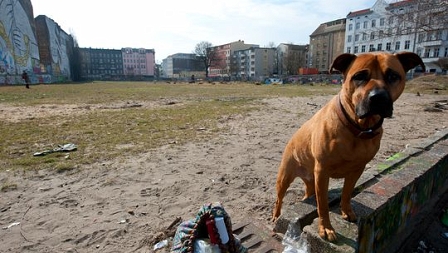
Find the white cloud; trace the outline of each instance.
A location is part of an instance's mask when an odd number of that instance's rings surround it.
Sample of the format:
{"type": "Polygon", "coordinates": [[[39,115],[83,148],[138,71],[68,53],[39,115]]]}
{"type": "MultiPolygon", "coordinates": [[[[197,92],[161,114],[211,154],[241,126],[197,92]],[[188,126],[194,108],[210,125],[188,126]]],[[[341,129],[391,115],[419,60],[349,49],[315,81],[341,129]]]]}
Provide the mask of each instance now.
{"type": "Polygon", "coordinates": [[[222,44],[242,39],[247,43],[263,46],[271,42],[304,44],[309,43],[309,35],[322,23],[345,17],[349,12],[372,7],[376,0],[345,1],[321,0],[230,0],[224,1],[192,0],[188,1],[178,0],[151,1],[139,0],[82,0],[72,1],[50,0],[32,0],[35,15],[45,15],[53,19],[68,33],[74,33],[81,47],[108,48],[119,49],[123,47],[139,47],[155,49],[157,62],[170,55],[178,52],[189,53],[193,51],[196,44],[201,41],[208,41],[215,45],[222,44]]]}

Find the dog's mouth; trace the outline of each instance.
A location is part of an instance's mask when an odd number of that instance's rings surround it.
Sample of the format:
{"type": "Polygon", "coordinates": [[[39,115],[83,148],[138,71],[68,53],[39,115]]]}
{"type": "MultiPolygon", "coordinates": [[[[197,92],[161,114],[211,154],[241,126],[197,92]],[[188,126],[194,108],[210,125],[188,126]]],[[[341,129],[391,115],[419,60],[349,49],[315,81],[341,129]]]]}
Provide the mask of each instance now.
{"type": "Polygon", "coordinates": [[[392,117],[393,113],[393,102],[389,94],[386,90],[382,89],[373,89],[369,94],[363,101],[356,106],[356,112],[357,116],[361,119],[374,115],[379,115],[383,118],[387,118],[392,117]]]}

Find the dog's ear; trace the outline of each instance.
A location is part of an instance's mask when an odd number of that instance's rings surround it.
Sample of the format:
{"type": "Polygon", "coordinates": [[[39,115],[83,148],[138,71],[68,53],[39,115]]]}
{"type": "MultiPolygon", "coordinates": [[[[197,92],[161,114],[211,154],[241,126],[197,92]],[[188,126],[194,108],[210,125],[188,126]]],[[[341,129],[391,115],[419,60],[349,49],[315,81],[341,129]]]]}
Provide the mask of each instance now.
{"type": "Polygon", "coordinates": [[[395,54],[398,59],[402,65],[404,69],[405,73],[406,73],[411,69],[419,65],[422,67],[423,72],[425,72],[425,65],[422,60],[417,54],[410,52],[401,52],[395,54]]]}
{"type": "Polygon", "coordinates": [[[344,74],[345,77],[346,72],[350,66],[352,62],[356,59],[357,56],[353,54],[344,53],[344,54],[339,55],[333,62],[329,70],[331,74],[333,71],[333,69],[337,70],[344,74]]]}

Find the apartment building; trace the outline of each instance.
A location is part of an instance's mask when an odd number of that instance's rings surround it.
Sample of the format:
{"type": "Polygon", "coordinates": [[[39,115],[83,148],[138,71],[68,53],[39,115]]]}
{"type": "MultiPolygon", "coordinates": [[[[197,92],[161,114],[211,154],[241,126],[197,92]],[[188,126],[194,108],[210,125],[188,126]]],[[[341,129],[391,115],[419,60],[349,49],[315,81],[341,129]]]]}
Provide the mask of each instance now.
{"type": "Polygon", "coordinates": [[[154,49],[135,48],[126,48],[121,48],[123,63],[123,73],[127,79],[141,79],[154,78],[155,68],[155,53],[154,49]]]}
{"type": "Polygon", "coordinates": [[[238,80],[248,81],[249,80],[262,80],[273,75],[275,71],[275,60],[276,52],[275,48],[261,48],[257,46],[253,46],[249,48],[241,50],[237,50],[233,53],[231,63],[230,70],[231,76],[238,80]]]}
{"type": "Polygon", "coordinates": [[[203,62],[194,54],[181,53],[177,53],[169,56],[162,61],[162,68],[163,70],[162,77],[167,78],[176,78],[189,79],[193,74],[197,78],[203,78],[205,75],[205,67],[203,62]]]}
{"type": "Polygon", "coordinates": [[[310,36],[310,40],[308,58],[308,68],[316,68],[319,72],[323,73],[327,73],[332,62],[338,55],[344,53],[344,42],[346,27],[346,20],[347,19],[343,18],[324,23],[319,26],[310,36]]]}
{"type": "Polygon", "coordinates": [[[409,0],[394,2],[389,4],[384,0],[377,0],[372,8],[350,12],[347,16],[347,22],[345,34],[345,47],[344,51],[348,53],[359,53],[377,51],[385,51],[393,53],[403,51],[407,51],[417,53],[423,60],[429,72],[439,72],[443,70],[437,63],[440,58],[448,56],[448,44],[447,3],[441,0],[437,0],[430,2],[425,1],[409,0]]]}
{"type": "Polygon", "coordinates": [[[308,51],[309,45],[297,45],[285,43],[282,43],[277,46],[276,50],[275,67],[275,74],[282,76],[287,75],[297,75],[299,68],[305,68],[309,65],[307,64],[308,60],[308,51]]]}
{"type": "Polygon", "coordinates": [[[232,56],[235,51],[248,49],[252,47],[258,47],[258,45],[250,44],[246,44],[241,40],[217,46],[210,48],[213,52],[213,59],[209,68],[209,77],[230,77],[231,73],[230,68],[231,70],[231,64],[232,56]]]}
{"type": "Polygon", "coordinates": [[[81,48],[80,47],[81,75],[81,79],[86,80],[120,80],[124,79],[123,70],[122,50],[110,49],[81,48]]]}

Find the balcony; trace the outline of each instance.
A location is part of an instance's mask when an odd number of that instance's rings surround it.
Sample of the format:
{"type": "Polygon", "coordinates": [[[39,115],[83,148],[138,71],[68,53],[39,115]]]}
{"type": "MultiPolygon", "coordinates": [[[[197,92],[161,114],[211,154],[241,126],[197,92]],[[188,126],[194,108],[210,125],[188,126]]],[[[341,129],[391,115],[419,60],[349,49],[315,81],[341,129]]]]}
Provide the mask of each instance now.
{"type": "Polygon", "coordinates": [[[417,43],[420,46],[426,47],[435,46],[441,46],[443,44],[443,40],[432,40],[430,41],[425,41],[417,43]]]}

